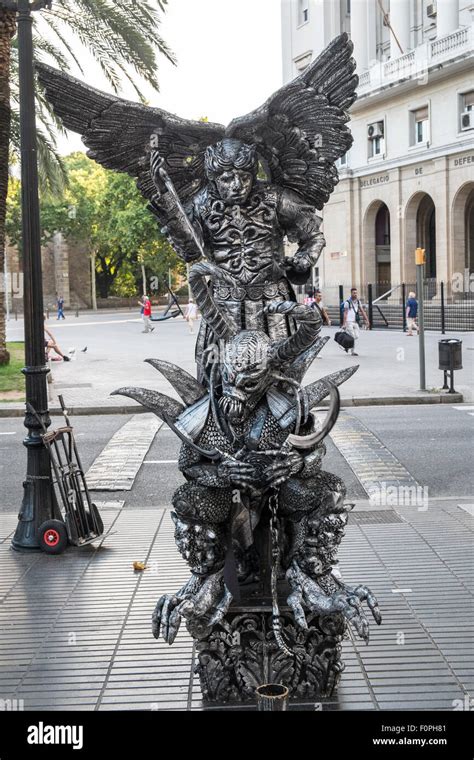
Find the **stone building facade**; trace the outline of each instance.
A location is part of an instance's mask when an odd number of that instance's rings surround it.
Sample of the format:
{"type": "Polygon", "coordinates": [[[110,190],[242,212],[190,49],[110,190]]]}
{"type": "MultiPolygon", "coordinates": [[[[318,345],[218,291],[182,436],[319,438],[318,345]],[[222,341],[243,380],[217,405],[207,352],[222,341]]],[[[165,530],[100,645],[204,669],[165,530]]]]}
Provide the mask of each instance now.
{"type": "Polygon", "coordinates": [[[426,248],[426,277],[433,279],[432,297],[436,296],[439,282],[445,282],[450,293],[452,283],[471,282],[474,291],[474,241],[474,86],[472,74],[474,59],[474,4],[468,0],[380,0],[282,0],[283,72],[285,82],[299,74],[337,34],[347,30],[353,41],[359,79],[358,98],[351,110],[352,147],[339,166],[340,181],[324,210],[324,229],[327,245],[318,266],[319,281],[327,289],[374,283],[378,296],[401,282],[415,283],[415,247],[426,248]]]}
{"type": "MultiPolygon", "coordinates": [[[[44,309],[54,309],[57,297],[61,295],[64,299],[66,308],[71,309],[91,308],[92,303],[91,292],[91,280],[90,259],[86,246],[79,243],[69,243],[61,232],[57,232],[47,244],[42,247],[42,271],[44,302],[44,309]]],[[[21,274],[22,270],[21,257],[17,248],[7,244],[6,251],[6,259],[7,287],[9,298],[9,307],[11,311],[22,312],[21,274]]]]}

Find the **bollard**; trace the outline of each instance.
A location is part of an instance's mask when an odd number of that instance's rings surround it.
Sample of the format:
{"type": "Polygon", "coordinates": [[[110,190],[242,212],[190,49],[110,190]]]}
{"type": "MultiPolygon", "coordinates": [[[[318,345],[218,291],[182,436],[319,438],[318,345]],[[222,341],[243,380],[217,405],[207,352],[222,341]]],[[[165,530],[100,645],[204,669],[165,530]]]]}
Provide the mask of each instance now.
{"type": "Polygon", "coordinates": [[[440,294],[441,316],[441,332],[444,336],[446,330],[445,329],[445,302],[444,283],[442,280],[440,283],[440,294]]]}
{"type": "Polygon", "coordinates": [[[372,284],[368,284],[367,289],[368,287],[368,313],[369,325],[370,325],[369,329],[372,330],[373,322],[373,288],[372,284]]]}
{"type": "Polygon", "coordinates": [[[256,688],[257,704],[257,711],[287,711],[289,693],[288,688],[281,684],[264,684],[256,688]]]}
{"type": "Polygon", "coordinates": [[[406,332],[407,327],[406,306],[406,284],[402,282],[402,318],[403,332],[406,332]]]}

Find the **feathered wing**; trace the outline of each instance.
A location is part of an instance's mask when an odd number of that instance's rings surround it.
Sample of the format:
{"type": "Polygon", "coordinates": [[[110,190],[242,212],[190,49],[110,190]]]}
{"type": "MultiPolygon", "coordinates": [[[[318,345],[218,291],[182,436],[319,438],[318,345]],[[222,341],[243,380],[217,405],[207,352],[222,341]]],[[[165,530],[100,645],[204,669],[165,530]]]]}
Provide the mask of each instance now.
{"type": "Polygon", "coordinates": [[[295,191],[308,203],[320,210],[325,204],[338,181],[335,161],[346,153],[352,143],[352,136],[346,124],[349,119],[347,111],[356,98],[357,77],[354,73],[356,64],[352,56],[353,46],[345,32],[333,40],[320,55],[300,76],[281,88],[259,108],[245,116],[234,119],[227,128],[225,135],[258,145],[258,150],[272,183],[295,191]]]}
{"type": "Polygon", "coordinates": [[[150,107],[101,92],[74,77],[42,63],[36,63],[39,82],[43,87],[56,115],[60,117],[65,127],[79,133],[88,149],[87,155],[107,168],[127,173],[137,179],[137,185],[146,198],[153,201],[157,192],[150,173],[150,150],[157,147],[165,163],[166,168],[182,201],[199,190],[205,181],[203,156],[206,147],[222,138],[225,127],[216,124],[182,119],[161,109],[150,107]]]}

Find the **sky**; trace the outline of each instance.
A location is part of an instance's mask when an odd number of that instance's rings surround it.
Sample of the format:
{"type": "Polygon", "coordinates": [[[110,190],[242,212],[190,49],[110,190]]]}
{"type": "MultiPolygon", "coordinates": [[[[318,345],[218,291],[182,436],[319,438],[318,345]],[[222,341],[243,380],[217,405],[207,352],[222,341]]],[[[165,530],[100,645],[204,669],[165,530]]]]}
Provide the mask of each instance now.
{"type": "MultiPolygon", "coordinates": [[[[206,117],[211,121],[226,124],[237,116],[243,115],[262,104],[282,83],[280,0],[173,0],[169,0],[166,13],[162,17],[160,34],[174,52],[179,64],[175,67],[162,56],[158,56],[159,94],[143,87],[150,104],[190,119],[206,117]]],[[[80,139],[70,132],[67,138],[58,138],[59,151],[65,155],[73,150],[84,149],[80,139]]],[[[102,89],[111,91],[93,63],[84,67],[87,81],[102,89]]],[[[132,89],[125,87],[121,96],[136,100],[132,89]]],[[[80,77],[79,72],[71,68],[71,74],[80,77]]]]}

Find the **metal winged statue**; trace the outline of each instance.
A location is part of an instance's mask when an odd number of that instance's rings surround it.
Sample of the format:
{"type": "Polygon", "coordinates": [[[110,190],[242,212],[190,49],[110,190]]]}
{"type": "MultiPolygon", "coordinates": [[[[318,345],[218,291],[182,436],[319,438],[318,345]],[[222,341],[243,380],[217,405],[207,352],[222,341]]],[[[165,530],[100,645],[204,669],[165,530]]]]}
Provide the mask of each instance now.
{"type": "Polygon", "coordinates": [[[325,244],[317,209],[321,209],[338,181],[335,163],[349,148],[353,139],[347,125],[349,108],[356,96],[357,78],[350,39],[344,34],[336,38],[303,74],[276,92],[258,109],[234,120],[227,126],[183,119],[157,108],[152,108],[102,93],[66,74],[40,63],[37,67],[39,79],[56,112],[66,127],[80,133],[92,159],[111,169],[125,172],[137,178],[137,183],[178,254],[189,263],[205,257],[208,266],[194,273],[194,287],[201,292],[201,309],[205,319],[198,340],[196,357],[218,337],[207,325],[208,309],[219,310],[228,330],[262,329],[274,340],[282,339],[297,328],[292,318],[277,313],[264,317],[264,309],[271,300],[295,300],[292,285],[306,282],[325,244]],[[284,238],[298,244],[294,256],[285,256],[284,238]],[[263,181],[256,177],[262,167],[267,177],[263,181]]]}
{"type": "Polygon", "coordinates": [[[172,644],[183,621],[197,643],[198,669],[204,696],[210,700],[253,699],[255,686],[272,671],[273,683],[286,682],[295,696],[330,695],[342,672],[341,643],[349,625],[367,642],[370,628],[364,602],[378,625],[382,621],[375,597],[365,585],[347,586],[335,571],[336,557],[352,505],[345,503],[345,488],[340,478],[323,470],[324,439],[337,420],[340,402],[338,388],[358,367],[340,370],[303,386],[302,378],[328,339],[322,337],[319,311],[298,303],[292,285],[306,283],[325,245],[319,213],[338,181],[335,163],[352,145],[347,111],[356,96],[357,78],[350,39],[344,34],[335,39],[301,75],[271,96],[261,107],[225,126],[182,119],[169,113],[108,95],[46,65],[38,65],[38,77],[64,126],[81,134],[90,156],[105,167],[132,175],[178,254],[190,265],[189,280],[202,320],[196,347],[197,379],[162,359],[148,360],[173,386],[182,402],[151,389],[124,387],[115,392],[133,398],[163,419],[182,442],[178,466],[186,481],[172,495],[176,545],[191,571],[190,580],[177,592],[160,597],[153,616],[153,634],[172,644]],[[312,409],[329,396],[329,408],[322,424],[312,409]],[[297,245],[293,253],[287,256],[286,240],[297,245]]]}
{"type": "Polygon", "coordinates": [[[205,185],[204,156],[207,147],[226,137],[257,145],[257,151],[271,182],[298,193],[304,201],[321,210],[338,180],[335,163],[352,145],[352,136],[346,125],[348,118],[347,111],[355,100],[358,77],[354,73],[356,64],[352,56],[353,46],[345,33],[334,40],[301,75],[275,93],[259,108],[245,116],[234,119],[228,126],[199,121],[185,120],[158,108],[149,107],[98,91],[75,78],[42,63],[37,64],[38,76],[57,114],[68,128],[81,134],[90,157],[108,168],[125,172],[136,177],[145,196],[152,201],[156,193],[153,184],[148,179],[150,153],[156,146],[183,205],[205,185]]]}

